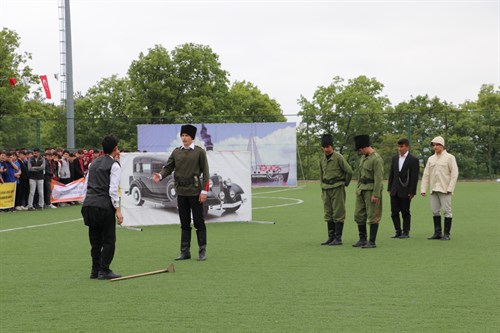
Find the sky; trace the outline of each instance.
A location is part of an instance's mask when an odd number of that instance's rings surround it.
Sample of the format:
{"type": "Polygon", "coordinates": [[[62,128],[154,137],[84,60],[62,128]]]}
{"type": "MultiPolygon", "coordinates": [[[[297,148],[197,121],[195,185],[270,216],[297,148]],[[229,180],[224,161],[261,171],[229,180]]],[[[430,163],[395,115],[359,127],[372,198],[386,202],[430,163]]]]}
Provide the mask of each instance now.
{"type": "MultiPolygon", "coordinates": [[[[112,75],[125,76],[132,61],[137,60],[141,52],[145,54],[156,45],[161,44],[169,51],[185,43],[208,45],[219,57],[222,68],[230,73],[230,82],[245,80],[252,83],[279,103],[288,120],[293,122],[301,120],[296,115],[300,110],[297,100],[302,96],[311,101],[317,87],[329,85],[336,75],[348,80],[363,75],[376,79],[384,85],[383,95],[387,96],[394,105],[419,95],[437,96],[441,99],[457,105],[467,100],[475,100],[482,84],[500,85],[500,0],[452,1],[271,1],[190,1],[146,0],[142,1],[112,0],[72,0],[70,5],[72,30],[74,91],[84,93],[99,81],[112,75]]],[[[0,26],[16,31],[20,35],[21,46],[19,51],[31,53],[33,58],[29,63],[35,73],[48,75],[54,103],[59,104],[59,84],[53,75],[60,72],[59,0],[0,0],[0,26]]]]}

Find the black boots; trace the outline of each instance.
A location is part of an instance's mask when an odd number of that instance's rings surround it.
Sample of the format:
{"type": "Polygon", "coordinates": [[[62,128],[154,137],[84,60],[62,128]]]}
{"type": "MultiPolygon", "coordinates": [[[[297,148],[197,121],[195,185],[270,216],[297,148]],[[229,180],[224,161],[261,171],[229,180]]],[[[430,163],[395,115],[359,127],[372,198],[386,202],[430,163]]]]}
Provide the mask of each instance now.
{"type": "Polygon", "coordinates": [[[328,234],[328,239],[324,242],[321,243],[321,245],[329,245],[335,238],[335,223],[333,222],[327,222],[328,234]]]}
{"type": "Polygon", "coordinates": [[[334,239],[329,245],[331,246],[342,245],[342,236],[344,223],[340,222],[336,222],[338,223],[335,223],[335,235],[334,239]]]}
{"type": "MultiPolygon", "coordinates": [[[[428,240],[441,239],[442,237],[441,220],[441,216],[433,216],[434,226],[434,233],[431,237],[427,238],[428,240]]],[[[451,220],[450,222],[450,229],[451,227],[451,220]]]]}
{"type": "Polygon", "coordinates": [[[196,233],[197,233],[197,237],[199,248],[199,255],[197,260],[200,261],[205,261],[206,259],[206,246],[207,242],[206,235],[207,237],[206,230],[197,230],[196,233]]]}
{"type": "Polygon", "coordinates": [[[452,218],[450,217],[445,217],[444,220],[444,234],[442,238],[442,240],[450,240],[450,234],[452,222],[452,218]]]}
{"type": "Polygon", "coordinates": [[[364,248],[376,248],[376,243],[375,243],[379,225],[380,224],[376,223],[374,224],[370,224],[370,235],[369,242],[361,247],[364,248]]]}
{"type": "Polygon", "coordinates": [[[190,250],[191,232],[191,228],[187,229],[181,229],[181,244],[180,249],[181,251],[180,256],[176,257],[175,260],[184,260],[191,259],[190,250]]]}
{"type": "Polygon", "coordinates": [[[367,244],[367,229],[366,224],[360,225],[358,224],[359,239],[358,242],[352,245],[354,247],[361,247],[367,244]]]}

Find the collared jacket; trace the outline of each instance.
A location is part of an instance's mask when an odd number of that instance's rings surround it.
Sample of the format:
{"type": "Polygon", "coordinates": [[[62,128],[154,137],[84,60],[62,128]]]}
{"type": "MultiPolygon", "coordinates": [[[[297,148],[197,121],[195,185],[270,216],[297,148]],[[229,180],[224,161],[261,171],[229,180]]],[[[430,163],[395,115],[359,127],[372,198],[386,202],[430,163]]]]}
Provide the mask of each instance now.
{"type": "Polygon", "coordinates": [[[353,172],[351,167],[342,155],[336,152],[334,152],[328,160],[324,154],[323,154],[320,160],[320,173],[321,189],[329,189],[338,187],[343,186],[348,186],[352,178],[353,172]]]}
{"type": "Polygon", "coordinates": [[[163,179],[175,171],[174,176],[176,192],[181,196],[198,196],[202,190],[208,191],[209,187],[209,176],[210,178],[208,161],[205,150],[198,146],[193,146],[195,147],[186,149],[181,147],[175,149],[170,156],[166,164],[162,169],[160,173],[162,178],[163,179]],[[201,179],[203,174],[203,182],[201,179]]]}
{"type": "Polygon", "coordinates": [[[426,193],[429,186],[431,192],[453,193],[457,182],[459,172],[455,157],[445,150],[439,155],[435,154],[430,157],[427,162],[424,171],[421,182],[421,193],[426,193]]]}
{"type": "Polygon", "coordinates": [[[367,156],[362,155],[357,175],[358,176],[358,180],[356,192],[359,194],[365,190],[373,190],[373,196],[380,197],[382,193],[383,189],[383,181],[384,167],[383,160],[379,154],[375,150],[373,153],[367,156]]]}

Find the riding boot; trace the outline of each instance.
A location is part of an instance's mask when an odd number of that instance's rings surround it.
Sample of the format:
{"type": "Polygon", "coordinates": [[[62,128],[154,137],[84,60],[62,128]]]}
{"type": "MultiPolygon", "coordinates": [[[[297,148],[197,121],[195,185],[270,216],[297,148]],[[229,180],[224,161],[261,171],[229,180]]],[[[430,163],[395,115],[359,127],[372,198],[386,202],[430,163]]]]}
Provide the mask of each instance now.
{"type": "Polygon", "coordinates": [[[377,223],[373,223],[375,224],[370,224],[370,235],[369,242],[366,244],[361,247],[363,248],[376,248],[376,238],[378,230],[379,224],[377,223]]]}
{"type": "Polygon", "coordinates": [[[329,245],[333,246],[338,245],[342,245],[342,236],[344,224],[343,222],[339,222],[335,223],[335,238],[329,245]]]}
{"type": "Polygon", "coordinates": [[[444,234],[442,240],[450,240],[450,232],[452,224],[452,218],[450,217],[445,217],[444,220],[444,234]]]}
{"type": "Polygon", "coordinates": [[[191,228],[187,229],[181,229],[181,239],[180,252],[181,250],[180,256],[176,257],[175,260],[184,260],[191,259],[190,251],[191,233],[191,228]]]}
{"type": "Polygon", "coordinates": [[[441,239],[442,237],[441,220],[441,216],[433,216],[434,226],[434,233],[431,237],[427,238],[428,240],[441,239]]]}
{"type": "Polygon", "coordinates": [[[321,243],[321,245],[329,245],[335,238],[335,224],[332,220],[332,222],[327,222],[328,234],[328,239],[324,242],[321,243]]]}
{"type": "Polygon", "coordinates": [[[358,242],[352,245],[354,247],[362,247],[362,246],[367,244],[367,229],[366,224],[361,224],[363,225],[358,224],[359,239],[358,242]]]}
{"type": "Polygon", "coordinates": [[[394,225],[395,231],[395,235],[390,238],[400,238],[400,237],[402,233],[401,226],[401,222],[400,218],[399,213],[396,215],[391,216],[394,225]]]}
{"type": "Polygon", "coordinates": [[[206,229],[204,230],[196,230],[198,243],[199,249],[199,255],[197,260],[200,261],[205,261],[206,259],[206,246],[207,242],[206,235],[207,237],[206,229]]]}

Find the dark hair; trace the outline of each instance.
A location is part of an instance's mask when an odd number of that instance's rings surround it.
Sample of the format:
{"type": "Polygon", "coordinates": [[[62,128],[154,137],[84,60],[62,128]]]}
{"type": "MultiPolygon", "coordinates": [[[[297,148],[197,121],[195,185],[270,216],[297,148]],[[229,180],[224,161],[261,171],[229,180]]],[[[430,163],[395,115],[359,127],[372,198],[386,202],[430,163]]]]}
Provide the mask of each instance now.
{"type": "Polygon", "coordinates": [[[34,147],[33,152],[40,152],[40,149],[39,148],[35,148],[34,147]]]}
{"type": "Polygon", "coordinates": [[[68,154],[71,153],[67,150],[65,150],[64,149],[63,154],[68,153],[68,154]]]}
{"type": "Polygon", "coordinates": [[[405,138],[401,138],[397,143],[399,145],[404,145],[408,146],[410,145],[409,140],[405,138]]]}
{"type": "Polygon", "coordinates": [[[111,135],[109,135],[104,137],[102,142],[103,152],[106,154],[111,154],[114,149],[118,144],[118,140],[115,136],[111,135]]]}

